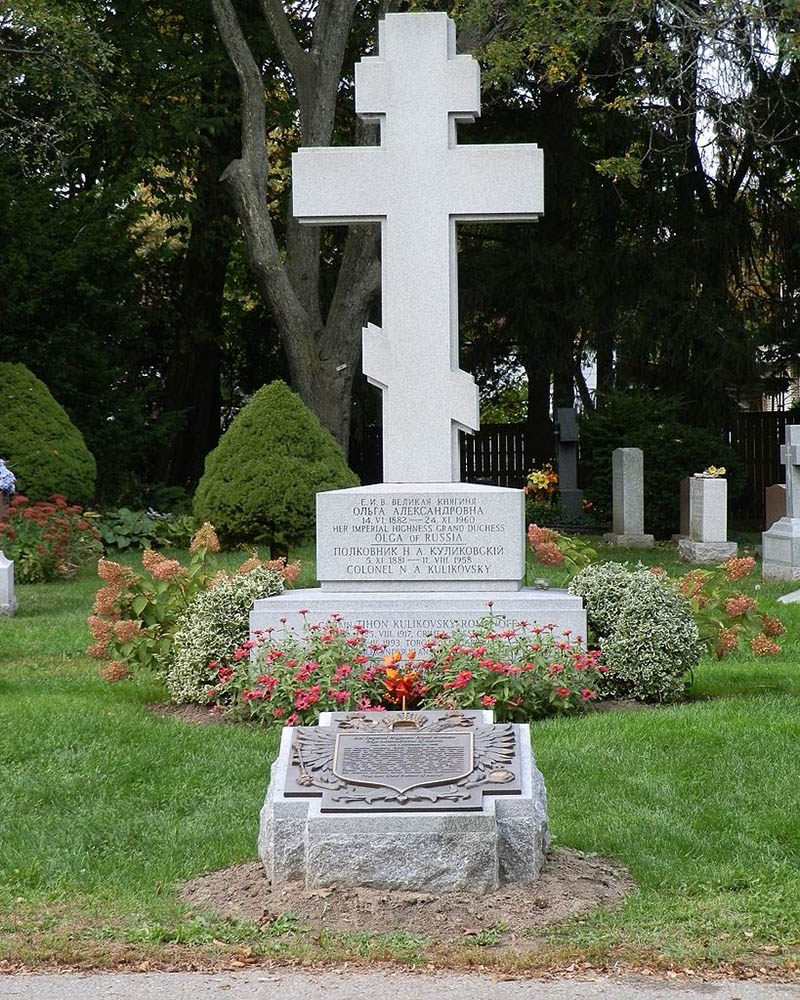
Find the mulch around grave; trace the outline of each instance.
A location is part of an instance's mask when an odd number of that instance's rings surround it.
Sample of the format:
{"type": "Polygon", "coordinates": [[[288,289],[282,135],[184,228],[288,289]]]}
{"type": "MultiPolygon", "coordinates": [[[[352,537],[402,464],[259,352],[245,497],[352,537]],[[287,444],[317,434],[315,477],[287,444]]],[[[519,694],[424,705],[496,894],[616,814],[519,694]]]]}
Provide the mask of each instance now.
{"type": "Polygon", "coordinates": [[[149,712],[156,715],[169,717],[181,721],[199,724],[219,724],[233,721],[226,719],[221,712],[212,712],[210,707],[193,703],[178,704],[166,703],[152,703],[147,706],[149,712]]]}
{"type": "Polygon", "coordinates": [[[596,907],[613,908],[621,905],[635,885],[627,870],[615,862],[564,848],[551,849],[545,868],[535,885],[507,885],[492,893],[477,896],[466,892],[432,893],[366,888],[331,888],[307,890],[297,881],[272,888],[259,861],[249,862],[195,878],[180,887],[180,901],[223,917],[253,921],[265,927],[287,911],[296,914],[308,930],[390,933],[399,931],[436,936],[438,942],[457,941],[466,942],[483,931],[495,932],[498,943],[505,944],[520,938],[535,938],[546,926],[588,913],[596,907]]]}

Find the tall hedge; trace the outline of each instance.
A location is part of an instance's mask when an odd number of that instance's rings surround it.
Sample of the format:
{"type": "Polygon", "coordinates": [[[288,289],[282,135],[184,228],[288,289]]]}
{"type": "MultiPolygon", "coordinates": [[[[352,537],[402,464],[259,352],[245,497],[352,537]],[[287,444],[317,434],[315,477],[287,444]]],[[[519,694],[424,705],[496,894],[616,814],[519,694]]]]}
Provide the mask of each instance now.
{"type": "Polygon", "coordinates": [[[315,496],[316,492],[358,485],[358,479],[348,467],[335,440],[295,393],[281,380],[261,388],[234,419],[217,446],[207,457],[204,472],[194,497],[194,513],[199,520],[212,522],[226,543],[247,542],[284,546],[298,542],[312,534],[315,523],[315,496]]]}
{"type": "Polygon", "coordinates": [[[57,493],[65,495],[68,501],[88,505],[93,498],[96,476],[96,463],[81,434],[44,384],[24,364],[0,362],[0,455],[15,474],[17,491],[33,501],[43,500],[57,493]]]}

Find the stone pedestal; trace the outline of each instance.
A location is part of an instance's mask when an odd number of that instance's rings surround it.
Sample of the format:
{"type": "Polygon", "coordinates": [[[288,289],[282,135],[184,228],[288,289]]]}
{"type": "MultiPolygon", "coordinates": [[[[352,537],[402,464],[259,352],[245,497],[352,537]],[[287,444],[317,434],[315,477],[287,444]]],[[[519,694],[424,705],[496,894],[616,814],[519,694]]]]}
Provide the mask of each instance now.
{"type": "MultiPolygon", "coordinates": [[[[362,886],[418,891],[487,893],[506,883],[531,883],[537,880],[549,842],[544,781],[533,760],[528,726],[511,726],[517,740],[519,773],[514,775],[518,790],[513,794],[482,794],[482,806],[465,812],[447,809],[448,801],[423,811],[380,811],[383,797],[376,792],[372,804],[346,812],[323,812],[323,798],[310,787],[306,797],[291,785],[290,771],[293,731],[284,728],[279,757],[275,763],[261,816],[258,849],[268,877],[275,885],[298,879],[307,888],[362,886]]],[[[333,722],[330,712],[320,717],[319,734],[333,722]]],[[[484,718],[480,721],[491,724],[492,712],[470,713],[484,718]]],[[[455,785],[441,788],[445,796],[455,785]]]]}
{"type": "Polygon", "coordinates": [[[685,561],[710,564],[722,562],[736,555],[738,550],[736,543],[727,541],[727,479],[695,476],[689,480],[689,538],[678,540],[678,557],[685,561]]]}
{"type": "Polygon", "coordinates": [[[574,636],[586,637],[586,618],[581,599],[558,589],[544,591],[519,586],[525,572],[524,495],[519,490],[459,483],[383,484],[317,494],[317,574],[322,587],[295,591],[256,601],[251,616],[251,631],[290,628],[298,631],[304,622],[321,623],[337,612],[349,626],[358,623],[368,629],[371,640],[393,649],[424,651],[421,644],[435,632],[468,632],[490,612],[510,623],[522,620],[541,625],[554,624],[558,633],[569,628],[574,636]]]}
{"type": "Polygon", "coordinates": [[[383,643],[391,650],[424,652],[422,643],[433,634],[444,631],[452,635],[456,630],[468,634],[489,612],[511,624],[522,620],[544,626],[553,622],[557,634],[569,628],[573,637],[586,638],[586,617],[581,598],[563,591],[522,588],[516,591],[418,591],[405,593],[391,592],[325,592],[318,589],[303,589],[256,601],[250,617],[251,632],[273,628],[279,635],[284,628],[300,632],[304,621],[310,624],[323,624],[333,613],[340,614],[346,625],[360,624],[368,630],[371,642],[383,643]]]}
{"type": "Polygon", "coordinates": [[[769,530],[775,522],[786,516],[787,512],[786,504],[787,500],[786,493],[786,486],[783,484],[773,484],[765,489],[765,530],[769,530]]]}
{"type": "Polygon", "coordinates": [[[643,452],[638,448],[618,448],[612,452],[613,493],[613,530],[603,536],[606,541],[619,547],[651,547],[654,543],[653,535],[644,533],[643,466],[643,452]]]}
{"type": "Polygon", "coordinates": [[[14,564],[12,560],[8,560],[0,549],[0,617],[9,617],[14,615],[17,610],[18,604],[14,591],[14,564]]]}
{"type": "Polygon", "coordinates": [[[762,534],[762,575],[764,579],[785,580],[800,580],[800,518],[783,517],[774,523],[769,530],[762,534]]]}
{"type": "Polygon", "coordinates": [[[781,461],[786,466],[785,515],[775,522],[762,536],[762,576],[767,579],[790,580],[800,579],[800,425],[789,425],[786,429],[786,442],[781,448],[781,461]]]}

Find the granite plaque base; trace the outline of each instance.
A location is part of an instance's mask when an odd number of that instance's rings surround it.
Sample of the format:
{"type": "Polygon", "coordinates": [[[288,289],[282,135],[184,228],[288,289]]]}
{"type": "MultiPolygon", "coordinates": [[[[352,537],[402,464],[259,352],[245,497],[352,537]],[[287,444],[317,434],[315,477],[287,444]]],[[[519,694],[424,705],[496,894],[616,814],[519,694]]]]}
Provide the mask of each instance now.
{"type": "Polygon", "coordinates": [[[557,634],[568,628],[574,637],[586,638],[586,616],[581,598],[561,590],[540,590],[525,588],[515,591],[473,593],[436,591],[404,593],[353,592],[330,592],[309,588],[285,593],[256,601],[250,617],[251,633],[271,628],[280,634],[285,628],[300,632],[304,621],[310,624],[324,623],[334,613],[340,614],[346,625],[360,624],[368,630],[371,641],[385,644],[390,649],[423,651],[422,643],[433,634],[443,631],[450,633],[460,630],[467,634],[491,611],[495,617],[502,617],[509,623],[525,621],[543,626],[552,623],[557,634]]]}
{"type": "Polygon", "coordinates": [[[800,580],[800,518],[783,517],[774,523],[767,532],[762,533],[762,577],[766,579],[783,580],[800,580]]]}
{"type": "Polygon", "coordinates": [[[678,558],[683,561],[702,564],[716,564],[721,563],[737,555],[738,549],[737,543],[724,541],[713,541],[709,542],[695,541],[689,538],[678,540],[678,558]]]}
{"type": "Polygon", "coordinates": [[[617,547],[652,547],[654,544],[654,536],[651,534],[640,534],[636,535],[626,534],[615,534],[612,532],[603,534],[603,540],[617,547]]]}
{"type": "Polygon", "coordinates": [[[487,892],[509,882],[531,883],[537,880],[549,842],[544,782],[531,756],[529,727],[491,724],[490,712],[323,714],[319,726],[284,729],[279,756],[275,762],[260,822],[259,855],[273,884],[298,879],[307,887],[364,886],[412,890],[487,892]],[[344,764],[355,738],[357,757],[344,764]]]}

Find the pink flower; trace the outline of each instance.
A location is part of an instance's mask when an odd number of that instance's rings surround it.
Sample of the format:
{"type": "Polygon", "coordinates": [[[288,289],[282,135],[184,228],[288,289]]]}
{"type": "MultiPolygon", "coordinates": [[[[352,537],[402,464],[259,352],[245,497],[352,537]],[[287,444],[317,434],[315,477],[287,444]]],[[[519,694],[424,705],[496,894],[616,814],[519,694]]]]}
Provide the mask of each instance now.
{"type": "Polygon", "coordinates": [[[296,725],[299,720],[299,716],[296,712],[287,717],[285,722],[285,726],[291,727],[296,725]]]}
{"type": "Polygon", "coordinates": [[[569,697],[571,693],[570,689],[562,686],[556,689],[555,693],[557,697],[561,698],[565,698],[569,697]]]}
{"type": "Polygon", "coordinates": [[[484,694],[480,700],[482,705],[486,706],[488,708],[494,707],[497,703],[497,699],[494,695],[484,694]]]}

